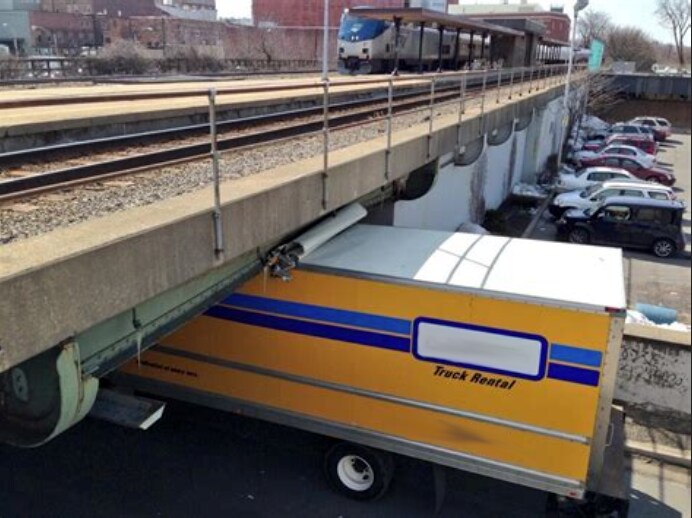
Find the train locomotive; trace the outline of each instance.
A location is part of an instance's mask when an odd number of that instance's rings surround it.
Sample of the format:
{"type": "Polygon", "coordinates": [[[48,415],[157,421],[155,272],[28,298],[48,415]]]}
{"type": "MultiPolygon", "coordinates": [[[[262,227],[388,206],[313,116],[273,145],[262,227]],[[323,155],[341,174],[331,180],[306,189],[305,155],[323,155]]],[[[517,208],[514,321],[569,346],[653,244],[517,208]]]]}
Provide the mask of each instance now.
{"type": "MultiPolygon", "coordinates": [[[[355,16],[345,12],[342,18],[338,36],[338,71],[343,74],[363,74],[388,73],[394,71],[396,54],[395,49],[396,31],[395,24],[390,21],[368,19],[355,16]]],[[[417,70],[421,65],[424,71],[436,70],[440,66],[439,56],[440,32],[436,29],[424,28],[422,62],[419,60],[421,29],[413,24],[403,24],[400,29],[399,42],[399,69],[417,70]]],[[[456,32],[445,32],[443,36],[442,49],[442,66],[451,64],[455,57],[456,32]]],[[[462,61],[467,61],[469,57],[470,36],[462,33],[459,37],[459,56],[462,61]]],[[[480,58],[481,46],[477,41],[471,61],[480,58]]]]}

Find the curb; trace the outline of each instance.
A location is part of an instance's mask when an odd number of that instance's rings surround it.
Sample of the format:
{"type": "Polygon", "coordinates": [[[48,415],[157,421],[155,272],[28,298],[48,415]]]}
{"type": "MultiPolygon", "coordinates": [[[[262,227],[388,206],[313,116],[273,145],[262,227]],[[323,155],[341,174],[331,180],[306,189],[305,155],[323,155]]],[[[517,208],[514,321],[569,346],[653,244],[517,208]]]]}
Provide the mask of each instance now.
{"type": "Polygon", "coordinates": [[[645,443],[633,441],[626,441],[625,446],[625,452],[645,457],[665,463],[689,469],[691,468],[691,457],[690,450],[680,450],[676,448],[655,445],[650,443],[645,443]]]}
{"type": "Polygon", "coordinates": [[[538,224],[542,218],[543,214],[555,196],[555,192],[551,191],[550,193],[540,206],[534,217],[520,237],[524,239],[530,238],[538,224]]]}

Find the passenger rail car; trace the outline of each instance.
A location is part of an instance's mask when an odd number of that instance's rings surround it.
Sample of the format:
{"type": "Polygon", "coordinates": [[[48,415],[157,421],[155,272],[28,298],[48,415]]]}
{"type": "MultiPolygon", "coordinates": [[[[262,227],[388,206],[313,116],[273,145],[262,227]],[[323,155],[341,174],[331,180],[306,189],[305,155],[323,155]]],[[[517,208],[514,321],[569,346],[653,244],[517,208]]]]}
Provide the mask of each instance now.
{"type": "MultiPolygon", "coordinates": [[[[396,30],[394,23],[387,21],[365,19],[345,13],[342,19],[338,37],[338,71],[343,74],[358,74],[387,73],[393,71],[395,66],[396,50],[395,44],[396,30]]],[[[399,69],[419,70],[419,48],[421,35],[420,28],[413,24],[401,25],[399,47],[399,69]]],[[[423,69],[427,71],[439,68],[439,54],[440,34],[438,30],[433,28],[424,29],[422,61],[423,69]]],[[[445,32],[443,36],[442,55],[443,65],[450,66],[455,56],[455,45],[457,36],[455,32],[445,32]]],[[[461,63],[468,62],[470,38],[468,34],[461,34],[459,45],[459,58],[461,63]]],[[[472,60],[480,59],[481,45],[476,44],[472,60]]]]}

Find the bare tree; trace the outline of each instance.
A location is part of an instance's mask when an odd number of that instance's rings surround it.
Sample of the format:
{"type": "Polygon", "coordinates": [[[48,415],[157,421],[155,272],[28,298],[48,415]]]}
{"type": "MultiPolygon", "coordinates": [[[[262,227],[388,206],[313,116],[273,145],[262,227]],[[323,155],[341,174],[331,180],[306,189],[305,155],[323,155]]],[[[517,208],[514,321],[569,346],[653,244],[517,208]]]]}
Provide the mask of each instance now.
{"type": "Polygon", "coordinates": [[[684,39],[691,27],[691,6],[689,0],[657,0],[657,8],[655,12],[659,19],[660,23],[671,30],[677,51],[678,59],[680,65],[685,65],[685,52],[684,39]]]}
{"type": "Polygon", "coordinates": [[[608,34],[611,29],[612,25],[610,16],[604,12],[591,9],[587,9],[578,19],[577,28],[582,47],[590,47],[592,41],[596,39],[605,42],[608,34]]]}
{"type": "Polygon", "coordinates": [[[653,41],[645,32],[638,28],[634,27],[623,27],[615,26],[609,32],[606,40],[608,56],[614,61],[628,61],[635,62],[638,71],[650,71],[657,58],[656,49],[653,41]]]}

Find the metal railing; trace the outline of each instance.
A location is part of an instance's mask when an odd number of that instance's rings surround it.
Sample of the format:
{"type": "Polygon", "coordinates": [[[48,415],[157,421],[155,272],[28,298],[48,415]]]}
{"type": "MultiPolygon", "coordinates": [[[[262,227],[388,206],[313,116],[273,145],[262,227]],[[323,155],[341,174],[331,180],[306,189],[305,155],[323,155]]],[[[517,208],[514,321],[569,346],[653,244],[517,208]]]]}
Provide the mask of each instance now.
{"type": "MultiPolygon", "coordinates": [[[[561,83],[567,71],[567,65],[545,65],[507,69],[491,69],[457,72],[444,72],[420,76],[391,76],[385,79],[379,78],[347,79],[332,83],[328,80],[298,83],[273,89],[277,92],[309,88],[320,88],[322,92],[323,117],[321,134],[323,143],[322,156],[323,160],[322,181],[322,203],[324,212],[338,208],[332,205],[330,197],[330,160],[332,136],[335,132],[356,127],[384,122],[384,130],[386,147],[383,180],[385,184],[392,179],[392,156],[396,117],[426,112],[428,117],[427,150],[428,158],[432,158],[435,129],[436,112],[448,106],[456,106],[458,115],[455,152],[459,153],[462,146],[462,124],[471,98],[479,101],[479,115],[484,118],[490,95],[498,106],[505,99],[510,101],[516,96],[531,94],[551,88],[561,83]],[[356,85],[373,87],[375,91],[382,90],[385,107],[375,111],[384,115],[375,115],[366,122],[359,122],[334,128],[330,128],[330,98],[335,89],[356,85]],[[423,96],[426,89],[430,100],[419,107],[395,113],[395,89],[404,87],[419,87],[423,96]],[[445,95],[446,99],[442,100],[443,92],[453,91],[459,94],[445,95]],[[494,92],[488,87],[495,87],[494,92]]],[[[214,214],[214,226],[218,229],[220,215],[219,196],[218,152],[213,152],[215,193],[214,214]]],[[[214,101],[221,92],[209,93],[210,110],[217,109],[214,101]]],[[[223,248],[218,238],[216,250],[218,254],[223,248]]],[[[261,92],[267,89],[253,87],[252,91],[261,92]]],[[[215,126],[216,117],[210,114],[210,119],[215,126]]],[[[212,143],[217,131],[212,128],[212,143]]]]}

